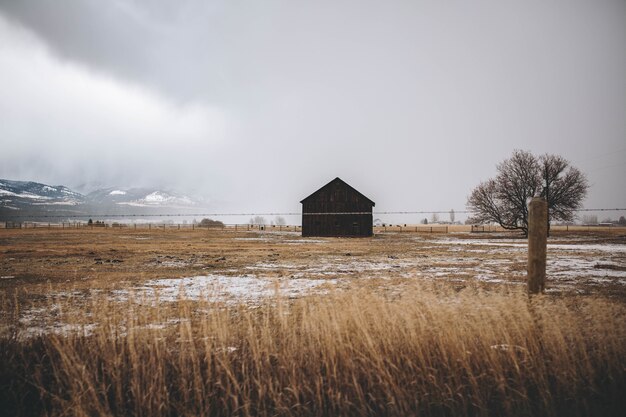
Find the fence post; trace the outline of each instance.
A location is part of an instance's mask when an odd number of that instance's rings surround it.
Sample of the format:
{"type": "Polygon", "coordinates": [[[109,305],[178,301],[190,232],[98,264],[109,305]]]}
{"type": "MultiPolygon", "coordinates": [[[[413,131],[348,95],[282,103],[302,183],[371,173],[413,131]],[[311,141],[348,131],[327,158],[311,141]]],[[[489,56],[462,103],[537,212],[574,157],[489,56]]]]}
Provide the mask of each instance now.
{"type": "Polygon", "coordinates": [[[547,246],[547,203],[545,198],[538,197],[534,197],[529,204],[528,239],[528,257],[527,270],[528,290],[529,294],[543,293],[545,289],[547,246]]]}

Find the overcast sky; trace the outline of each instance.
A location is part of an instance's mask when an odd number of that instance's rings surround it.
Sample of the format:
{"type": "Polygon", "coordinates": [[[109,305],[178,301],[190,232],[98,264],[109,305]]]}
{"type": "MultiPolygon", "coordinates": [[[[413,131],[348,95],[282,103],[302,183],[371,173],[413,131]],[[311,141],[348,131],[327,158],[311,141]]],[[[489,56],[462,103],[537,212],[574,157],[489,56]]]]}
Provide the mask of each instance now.
{"type": "Polygon", "coordinates": [[[376,202],[376,210],[462,210],[472,187],[495,174],[495,166],[517,148],[538,153],[560,153],[588,175],[591,185],[586,207],[625,207],[626,199],[626,0],[484,1],[200,1],[0,0],[0,178],[69,185],[93,184],[126,186],[149,185],[208,195],[215,210],[299,211],[299,200],[338,175],[376,202]]]}

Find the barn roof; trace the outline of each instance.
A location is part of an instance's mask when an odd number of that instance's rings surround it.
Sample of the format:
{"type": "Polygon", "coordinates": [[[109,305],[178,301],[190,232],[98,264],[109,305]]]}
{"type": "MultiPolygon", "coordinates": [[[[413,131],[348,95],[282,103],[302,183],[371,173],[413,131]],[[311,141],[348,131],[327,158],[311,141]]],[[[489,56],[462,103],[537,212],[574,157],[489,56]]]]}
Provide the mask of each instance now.
{"type": "Polygon", "coordinates": [[[338,177],[335,178],[328,183],[317,190],[299,202],[303,203],[310,198],[325,188],[336,182],[339,182],[345,185],[346,187],[354,192],[360,196],[364,199],[368,201],[373,205],[371,206],[375,206],[375,202],[368,198],[357,190],[338,177]]]}

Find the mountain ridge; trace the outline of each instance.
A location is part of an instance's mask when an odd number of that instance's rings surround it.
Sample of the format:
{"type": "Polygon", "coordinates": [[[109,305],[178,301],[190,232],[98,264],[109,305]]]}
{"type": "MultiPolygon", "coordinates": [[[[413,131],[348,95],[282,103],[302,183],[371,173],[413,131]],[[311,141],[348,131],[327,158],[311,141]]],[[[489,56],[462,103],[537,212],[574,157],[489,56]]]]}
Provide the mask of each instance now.
{"type": "Polygon", "coordinates": [[[33,181],[20,181],[5,179],[0,179],[0,219],[15,218],[66,217],[70,218],[92,214],[97,215],[113,214],[117,216],[125,214],[134,216],[141,215],[161,214],[165,211],[184,211],[200,208],[201,201],[178,192],[174,191],[148,187],[108,187],[95,190],[86,194],[82,194],[63,185],[50,185],[33,181]]]}

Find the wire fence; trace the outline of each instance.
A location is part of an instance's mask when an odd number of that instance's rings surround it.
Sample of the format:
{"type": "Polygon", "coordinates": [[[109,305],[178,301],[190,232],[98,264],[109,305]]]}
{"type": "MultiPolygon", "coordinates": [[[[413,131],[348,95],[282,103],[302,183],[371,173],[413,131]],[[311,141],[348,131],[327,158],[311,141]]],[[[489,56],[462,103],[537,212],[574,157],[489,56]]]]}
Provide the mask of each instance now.
{"type": "MultiPolygon", "coordinates": [[[[4,218],[18,220],[23,219],[56,219],[121,218],[129,219],[142,218],[158,218],[206,217],[225,217],[246,216],[250,217],[259,216],[302,216],[302,212],[241,212],[237,213],[215,212],[209,213],[157,213],[153,214],[123,213],[104,213],[82,214],[7,214],[4,218]]],[[[403,215],[426,214],[438,215],[441,214],[474,214],[475,212],[468,210],[460,210],[453,209],[449,210],[413,211],[375,211],[371,212],[372,216],[387,215],[403,215]]],[[[580,208],[572,210],[574,212],[609,212],[626,211],[626,208],[580,208]]],[[[365,213],[343,212],[326,212],[322,213],[304,213],[310,215],[339,215],[370,214],[370,211],[365,213]]]]}
{"type": "MultiPolygon", "coordinates": [[[[440,214],[455,214],[472,214],[471,210],[452,210],[445,211],[438,210],[430,211],[394,211],[315,213],[288,212],[234,213],[169,213],[147,214],[125,213],[97,214],[54,214],[24,215],[16,214],[5,217],[6,221],[0,221],[0,228],[13,229],[95,229],[172,230],[207,230],[216,229],[238,231],[285,231],[298,232],[302,230],[301,225],[273,224],[251,224],[258,222],[226,224],[224,222],[211,220],[208,225],[204,224],[207,219],[231,216],[246,216],[263,221],[265,216],[275,216],[278,222],[285,222],[282,216],[325,215],[347,215],[366,214],[376,217],[382,215],[401,215],[432,214],[434,219],[440,214]],[[204,218],[203,222],[186,222],[178,223],[171,220],[163,220],[159,223],[146,221],[151,218],[178,218],[204,218]]],[[[373,230],[378,233],[391,232],[442,233],[459,232],[501,232],[506,230],[498,225],[469,225],[435,220],[433,224],[399,224],[381,223],[376,219],[373,230]]],[[[571,225],[552,225],[551,230],[579,231],[584,230],[588,231],[609,229],[624,226],[616,223],[601,223],[597,224],[571,225]]],[[[581,208],[572,211],[579,212],[626,212],[626,208],[581,208]]]]}
{"type": "MultiPolygon", "coordinates": [[[[97,230],[156,231],[223,231],[242,232],[246,231],[269,232],[302,232],[302,226],[295,225],[230,224],[204,225],[195,223],[130,223],[98,221],[90,224],[86,222],[0,222],[0,228],[8,229],[27,230],[35,229],[46,230],[97,230]]],[[[373,226],[374,233],[438,233],[442,234],[451,233],[462,233],[467,232],[476,233],[508,232],[502,226],[490,224],[482,225],[448,224],[414,225],[408,224],[382,224],[373,226]]],[[[551,225],[551,231],[566,231],[579,232],[626,230],[626,226],[617,224],[609,224],[601,223],[596,225],[551,225]]]]}
{"type": "MultiPolygon", "coordinates": [[[[82,222],[13,222],[9,221],[4,223],[5,229],[66,229],[99,230],[103,229],[138,230],[221,230],[244,231],[286,231],[297,232],[302,230],[302,227],[298,225],[267,225],[245,224],[234,224],[204,225],[197,223],[133,223],[113,222],[97,221],[92,223],[82,222]]],[[[0,223],[1,228],[3,223],[0,223]]]]}

